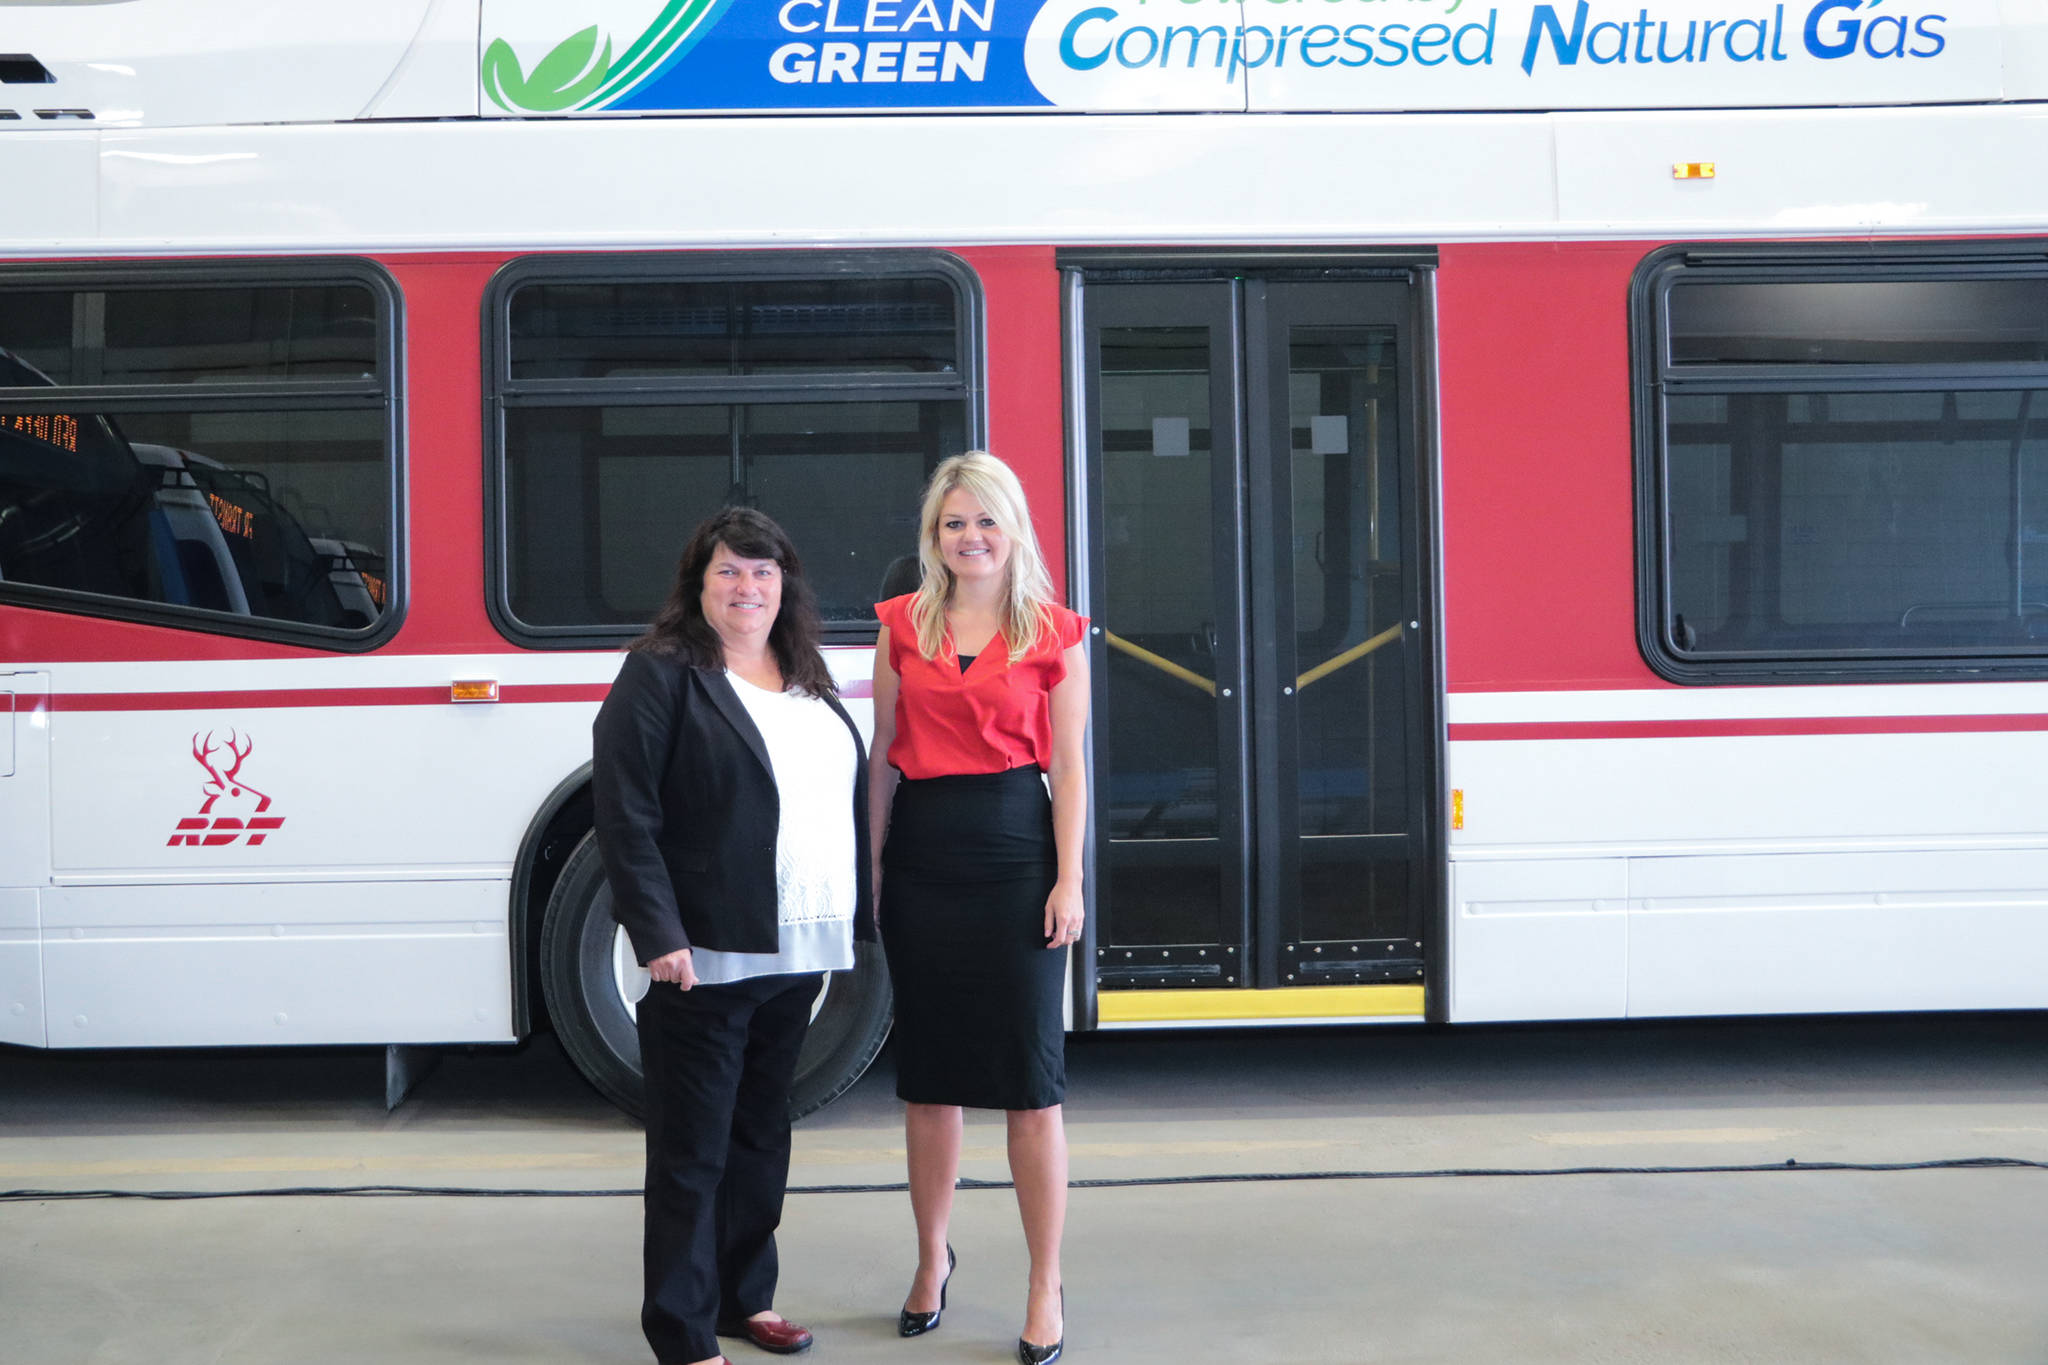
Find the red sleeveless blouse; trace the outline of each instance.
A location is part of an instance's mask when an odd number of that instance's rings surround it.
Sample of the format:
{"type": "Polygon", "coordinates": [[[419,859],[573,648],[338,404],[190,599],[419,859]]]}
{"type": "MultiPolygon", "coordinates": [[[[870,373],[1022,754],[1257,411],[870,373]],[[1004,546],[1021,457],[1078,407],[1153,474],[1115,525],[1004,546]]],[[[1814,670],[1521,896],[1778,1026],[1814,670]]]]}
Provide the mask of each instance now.
{"type": "Polygon", "coordinates": [[[937,658],[927,660],[919,652],[909,610],[914,593],[877,603],[876,614],[889,632],[889,662],[899,678],[895,734],[887,758],[907,779],[993,773],[1034,764],[1049,771],[1052,757],[1051,693],[1067,674],[1063,651],[1082,641],[1088,621],[1058,604],[1049,606],[1052,629],[1036,648],[1014,663],[999,633],[963,672],[949,633],[937,658]]]}

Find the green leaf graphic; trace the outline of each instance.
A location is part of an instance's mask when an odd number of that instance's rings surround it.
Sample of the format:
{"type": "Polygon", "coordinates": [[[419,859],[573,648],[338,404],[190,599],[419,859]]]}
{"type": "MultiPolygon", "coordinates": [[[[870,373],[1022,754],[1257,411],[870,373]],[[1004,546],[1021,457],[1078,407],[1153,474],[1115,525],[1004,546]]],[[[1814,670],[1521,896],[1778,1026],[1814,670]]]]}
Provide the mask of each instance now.
{"type": "Polygon", "coordinates": [[[524,82],[513,49],[503,38],[492,41],[487,48],[482,59],[480,77],[485,92],[498,106],[511,112],[517,112],[517,106],[504,90],[505,77],[509,76],[516,89],[523,89],[524,82]]]}
{"type": "Polygon", "coordinates": [[[596,90],[610,69],[611,43],[606,39],[601,53],[592,61],[598,38],[598,27],[592,26],[564,40],[538,62],[530,76],[522,72],[515,53],[503,38],[494,40],[485,51],[480,74],[484,90],[494,102],[509,111],[551,113],[571,107],[596,90]]]}
{"type": "Polygon", "coordinates": [[[542,58],[530,77],[523,72],[509,44],[503,38],[492,41],[484,53],[479,76],[484,92],[494,103],[511,112],[558,112],[572,108],[583,110],[605,108],[679,60],[707,34],[734,0],[667,0],[662,10],[614,62],[609,38],[593,65],[590,58],[596,43],[596,25],[570,37],[542,58]]]}
{"type": "MultiPolygon", "coordinates": [[[[528,79],[530,89],[550,93],[567,91],[586,70],[597,45],[598,28],[593,26],[567,38],[538,63],[528,79]]],[[[604,67],[609,66],[609,47],[607,43],[604,67]]],[[[601,81],[603,73],[602,68],[597,75],[601,81]]]]}

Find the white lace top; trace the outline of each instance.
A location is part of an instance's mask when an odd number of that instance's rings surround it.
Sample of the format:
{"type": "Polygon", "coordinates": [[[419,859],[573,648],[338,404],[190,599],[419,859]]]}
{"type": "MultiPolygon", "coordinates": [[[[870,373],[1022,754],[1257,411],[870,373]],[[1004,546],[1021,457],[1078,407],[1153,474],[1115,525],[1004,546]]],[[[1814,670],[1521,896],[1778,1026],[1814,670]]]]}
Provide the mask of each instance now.
{"type": "Polygon", "coordinates": [[[728,671],[727,678],[764,739],[777,787],[780,813],[776,839],[779,950],[773,954],[725,952],[694,947],[691,962],[700,983],[719,984],[768,975],[844,970],[853,966],[851,926],[857,898],[852,798],[857,749],[845,724],[826,702],[799,691],[770,692],[728,671]]]}

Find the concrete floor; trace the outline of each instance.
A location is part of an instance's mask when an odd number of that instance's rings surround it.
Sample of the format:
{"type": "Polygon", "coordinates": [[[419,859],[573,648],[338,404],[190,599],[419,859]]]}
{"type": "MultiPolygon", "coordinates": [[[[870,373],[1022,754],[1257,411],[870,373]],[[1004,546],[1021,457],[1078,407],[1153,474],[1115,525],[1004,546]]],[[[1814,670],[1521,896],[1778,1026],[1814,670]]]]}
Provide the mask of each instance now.
{"type": "MultiPolygon", "coordinates": [[[[2048,1169],[1238,1181],[1076,1189],[1067,1240],[1070,1360],[1108,1362],[2048,1362],[2048,1169]]],[[[1342,1172],[1941,1160],[1992,1155],[2048,1161],[2048,1015],[1423,1032],[1418,1030],[1097,1036],[1074,1044],[1069,1115],[1076,1181],[1342,1172]]],[[[638,1201],[596,1197],[242,1198],[178,1202],[30,1200],[0,1203],[0,1362],[45,1365],[647,1361],[636,1327],[638,1201]]],[[[639,1133],[590,1094],[546,1039],[521,1050],[450,1055],[398,1111],[383,1111],[381,1057],[363,1052],[76,1055],[0,1051],[0,1190],[220,1190],[385,1183],[560,1191],[627,1189],[638,1181],[639,1133]]],[[[907,1344],[892,1334],[911,1259],[907,1205],[895,1193],[793,1193],[786,1215],[780,1307],[819,1332],[816,1362],[999,1362],[1010,1359],[1022,1309],[1024,1256],[1008,1191],[962,1191],[953,1238],[961,1259],[941,1331],[907,1344]]],[[[901,1180],[901,1133],[886,1066],[799,1129],[793,1185],[802,1189],[901,1180]]],[[[1002,1179],[1000,1120],[978,1117],[969,1131],[967,1176],[1002,1179]]],[[[736,1365],[767,1357],[735,1343],[736,1365]]]]}

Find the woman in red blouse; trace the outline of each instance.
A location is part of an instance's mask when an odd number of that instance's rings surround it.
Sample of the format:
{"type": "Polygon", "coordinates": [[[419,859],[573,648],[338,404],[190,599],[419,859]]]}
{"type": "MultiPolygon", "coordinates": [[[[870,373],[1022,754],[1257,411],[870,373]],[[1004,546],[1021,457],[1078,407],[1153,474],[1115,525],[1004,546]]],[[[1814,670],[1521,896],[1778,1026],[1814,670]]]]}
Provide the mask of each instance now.
{"type": "Polygon", "coordinates": [[[1021,487],[1009,467],[982,451],[946,459],[933,473],[920,516],[921,588],[879,604],[870,795],[882,933],[895,985],[898,1094],[905,1101],[910,1194],[919,1238],[919,1267],[899,1319],[899,1334],[914,1337],[937,1327],[954,1258],[947,1239],[966,1106],[1006,1109],[1009,1159],[1031,1260],[1026,1316],[1017,1351],[1022,1365],[1044,1365],[1062,1354],[1064,1331],[1059,1258],[1067,1189],[1063,1000],[1069,947],[1078,941],[1084,916],[1081,857],[1086,817],[1084,742],[1090,696],[1083,619],[1054,602],[1021,487]]]}

